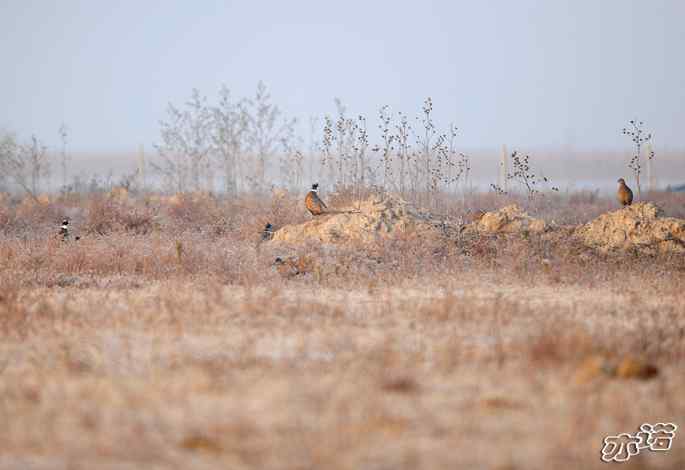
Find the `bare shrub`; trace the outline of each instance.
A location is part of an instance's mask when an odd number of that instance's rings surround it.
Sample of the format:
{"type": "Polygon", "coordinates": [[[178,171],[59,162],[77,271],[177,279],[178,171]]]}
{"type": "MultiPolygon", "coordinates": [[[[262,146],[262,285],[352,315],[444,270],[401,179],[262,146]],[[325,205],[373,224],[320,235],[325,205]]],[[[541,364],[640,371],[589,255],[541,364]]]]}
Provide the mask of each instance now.
{"type": "Polygon", "coordinates": [[[257,84],[257,89],[253,98],[247,101],[247,111],[248,126],[246,137],[250,150],[254,155],[256,159],[253,166],[254,173],[251,178],[253,190],[262,191],[268,190],[267,177],[267,168],[277,149],[287,147],[288,141],[292,137],[296,119],[285,117],[282,110],[272,102],[271,96],[265,84],[261,81],[257,84]]]}
{"type": "Polygon", "coordinates": [[[265,85],[259,81],[254,97],[250,99],[233,97],[225,85],[220,86],[217,104],[210,103],[196,88],[183,108],[169,103],[167,111],[168,118],[160,123],[161,143],[155,145],[161,161],[152,165],[163,177],[165,189],[171,192],[180,193],[191,191],[214,190],[216,184],[213,169],[220,168],[223,181],[222,190],[233,197],[240,191],[264,192],[270,189],[269,169],[279,150],[287,158],[281,161],[282,176],[301,184],[302,172],[302,157],[295,138],[295,119],[285,117],[283,111],[274,103],[265,85]]]}
{"type": "Polygon", "coordinates": [[[167,227],[171,233],[179,233],[185,231],[195,231],[200,232],[205,231],[218,233],[222,233],[226,220],[215,199],[201,193],[199,194],[181,194],[174,196],[172,202],[164,209],[170,218],[170,223],[167,227]]]}
{"type": "Polygon", "coordinates": [[[202,96],[198,89],[193,89],[190,98],[183,108],[179,108],[170,103],[167,109],[167,120],[160,122],[160,128],[161,143],[156,145],[161,162],[153,163],[153,167],[163,175],[166,187],[176,192],[184,192],[189,190],[200,191],[207,187],[206,178],[210,177],[209,167],[212,148],[212,138],[211,129],[212,115],[208,106],[206,97],[202,96]]]}
{"type": "Polygon", "coordinates": [[[213,118],[212,125],[212,138],[219,164],[223,171],[224,177],[224,189],[227,194],[235,197],[239,189],[241,161],[244,157],[244,153],[247,147],[246,136],[250,122],[248,112],[246,108],[247,104],[245,99],[236,100],[232,97],[230,91],[226,86],[222,85],[219,91],[218,103],[210,109],[213,118]]]}
{"type": "MultiPolygon", "coordinates": [[[[632,141],[634,148],[634,153],[630,160],[628,167],[633,173],[636,182],[637,190],[637,199],[641,200],[641,189],[640,178],[642,171],[642,147],[650,142],[652,138],[652,134],[644,130],[644,121],[632,120],[629,121],[629,126],[622,129],[622,134],[628,136],[632,141]]],[[[651,148],[647,157],[651,161],[655,155],[651,148]]]]}
{"type": "Polygon", "coordinates": [[[137,234],[148,234],[154,227],[154,216],[152,212],[149,208],[133,206],[120,202],[113,198],[107,195],[96,195],[91,198],[88,206],[87,215],[82,227],[83,233],[102,235],[106,235],[113,232],[122,231],[137,234]]]}
{"type": "MultiPolygon", "coordinates": [[[[529,201],[533,200],[535,196],[541,194],[542,186],[549,183],[548,177],[536,175],[535,170],[532,168],[529,155],[522,156],[516,151],[511,154],[512,171],[506,175],[507,180],[517,183],[526,195],[529,201]]],[[[558,192],[558,188],[552,185],[550,190],[558,192]]]]}
{"type": "Polygon", "coordinates": [[[30,142],[25,144],[17,143],[15,136],[11,134],[5,134],[0,137],[0,174],[18,186],[27,194],[36,200],[42,188],[42,181],[50,176],[50,162],[47,148],[36,136],[32,136],[30,142]]]}
{"type": "Polygon", "coordinates": [[[456,145],[457,129],[452,123],[447,132],[439,132],[433,120],[433,101],[428,97],[423,104],[421,117],[417,117],[421,131],[414,128],[407,115],[401,112],[393,113],[388,106],[381,107],[378,114],[380,143],[376,144],[371,142],[365,117],[359,116],[355,119],[348,117],[346,107],[336,98],[337,118],[325,116],[321,149],[320,172],[332,182],[336,192],[345,192],[353,189],[359,199],[361,194],[373,191],[393,191],[414,203],[435,210],[447,210],[443,203],[448,195],[456,195],[460,187],[462,198],[461,205],[466,206],[469,176],[471,169],[471,158],[458,150],[456,145]]]}

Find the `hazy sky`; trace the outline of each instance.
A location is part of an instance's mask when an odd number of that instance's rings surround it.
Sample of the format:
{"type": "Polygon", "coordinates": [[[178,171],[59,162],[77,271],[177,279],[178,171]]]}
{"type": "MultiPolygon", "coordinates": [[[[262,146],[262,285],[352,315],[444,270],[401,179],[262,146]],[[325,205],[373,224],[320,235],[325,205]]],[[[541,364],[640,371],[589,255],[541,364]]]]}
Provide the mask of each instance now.
{"type": "Polygon", "coordinates": [[[426,96],[433,97],[437,122],[445,128],[451,120],[461,128],[460,142],[469,147],[530,146],[627,147],[619,129],[633,116],[640,116],[655,133],[658,146],[685,148],[685,0],[640,0],[369,1],[315,1],[58,1],[0,0],[0,126],[26,136],[34,133],[56,147],[60,122],[70,126],[72,151],[134,150],[141,142],[148,146],[158,139],[158,124],[169,101],[181,103],[195,86],[210,97],[223,82],[238,95],[252,94],[258,80],[266,82],[278,104],[300,119],[334,112],[333,97],[340,97],[353,113],[375,118],[379,106],[389,104],[394,109],[416,114],[426,96]]]}

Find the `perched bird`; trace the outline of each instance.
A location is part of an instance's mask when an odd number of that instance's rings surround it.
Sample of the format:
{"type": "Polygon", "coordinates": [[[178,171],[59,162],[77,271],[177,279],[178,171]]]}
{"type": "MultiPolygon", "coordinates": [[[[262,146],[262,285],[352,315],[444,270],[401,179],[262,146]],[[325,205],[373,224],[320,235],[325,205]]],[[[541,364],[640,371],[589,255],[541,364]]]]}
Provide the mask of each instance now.
{"type": "Polygon", "coordinates": [[[631,189],[627,186],[624,179],[618,179],[619,187],[617,194],[619,202],[624,206],[631,206],[633,199],[633,193],[631,189]]]}
{"type": "Polygon", "coordinates": [[[312,184],[312,189],[308,192],[305,198],[305,205],[311,214],[315,216],[323,214],[327,209],[326,204],[319,198],[318,193],[318,183],[312,184]]]}
{"type": "Polygon", "coordinates": [[[264,241],[268,241],[272,239],[274,234],[273,226],[271,223],[267,223],[264,229],[261,234],[261,240],[264,241]]]}

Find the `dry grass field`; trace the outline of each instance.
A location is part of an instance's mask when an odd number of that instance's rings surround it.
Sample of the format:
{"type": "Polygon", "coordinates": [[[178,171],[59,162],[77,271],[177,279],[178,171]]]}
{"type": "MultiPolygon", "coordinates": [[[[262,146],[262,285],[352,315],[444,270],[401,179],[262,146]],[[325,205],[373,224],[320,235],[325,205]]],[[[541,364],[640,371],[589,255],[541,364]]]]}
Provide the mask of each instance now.
{"type": "MultiPolygon", "coordinates": [[[[556,229],[546,234],[518,233],[468,237],[400,235],[373,243],[305,244],[294,246],[258,242],[266,221],[278,227],[308,220],[299,196],[288,195],[227,201],[206,196],[176,197],[95,195],[41,201],[4,201],[0,207],[0,469],[412,469],[425,468],[523,470],[557,468],[582,469],[604,468],[600,455],[604,436],[635,432],[642,423],[672,422],[685,427],[685,254],[599,253],[572,238],[569,228],[619,208],[612,199],[581,192],[547,196],[529,212],[555,224],[556,229]],[[276,255],[306,257],[306,269],[284,275],[272,265],[276,255]],[[78,241],[63,242],[55,236],[61,218],[68,216],[78,241]]],[[[679,429],[670,452],[642,452],[620,467],[628,469],[685,469],[685,438],[679,429]]],[[[466,208],[489,210],[505,206],[513,198],[481,193],[466,201],[443,201],[444,217],[457,221],[474,217],[466,208]]],[[[685,218],[685,197],[676,194],[656,193],[647,195],[673,217],[685,218]]]]}

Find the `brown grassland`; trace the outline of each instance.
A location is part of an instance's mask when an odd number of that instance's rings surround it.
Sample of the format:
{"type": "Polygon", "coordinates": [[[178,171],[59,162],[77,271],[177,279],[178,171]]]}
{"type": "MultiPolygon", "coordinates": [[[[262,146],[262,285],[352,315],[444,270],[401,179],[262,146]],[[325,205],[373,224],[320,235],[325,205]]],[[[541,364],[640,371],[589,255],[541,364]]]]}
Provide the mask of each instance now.
{"type": "MultiPolygon", "coordinates": [[[[592,193],[548,194],[530,212],[560,226],[555,235],[516,234],[464,238],[400,236],[373,244],[301,245],[288,249],[317,262],[307,273],[284,278],[272,265],[284,248],[257,242],[265,222],[280,226],[307,220],[300,195],[223,199],[206,196],[75,196],[39,202],[28,199],[0,203],[0,469],[243,469],[493,469],[604,468],[600,455],[604,436],[635,432],[641,423],[672,422],[685,427],[685,259],[684,255],[600,254],[580,244],[564,229],[618,208],[616,201],[592,193]],[[80,241],[62,242],[55,235],[60,219],[68,216],[80,241]],[[621,363],[655,366],[659,373],[606,372],[621,363]]],[[[628,469],[685,469],[685,438],[678,429],[670,452],[642,452],[620,467],[628,469]]],[[[444,216],[457,220],[472,217],[465,207],[488,210],[506,205],[515,196],[483,194],[443,202],[444,216]]],[[[655,192],[642,197],[657,202],[669,216],[685,218],[685,196],[655,192]]]]}

